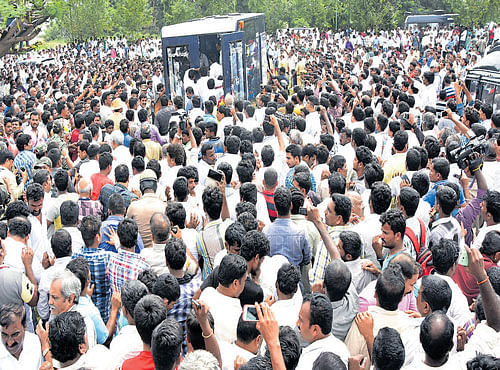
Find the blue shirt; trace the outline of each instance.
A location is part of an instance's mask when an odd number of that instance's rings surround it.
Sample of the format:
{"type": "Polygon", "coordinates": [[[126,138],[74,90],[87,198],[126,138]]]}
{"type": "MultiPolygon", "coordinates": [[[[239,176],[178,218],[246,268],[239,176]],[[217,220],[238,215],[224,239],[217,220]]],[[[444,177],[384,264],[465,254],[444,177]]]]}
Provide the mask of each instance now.
{"type": "MultiPolygon", "coordinates": [[[[290,170],[286,176],[285,182],[285,186],[288,188],[292,188],[293,186],[293,181],[295,169],[295,167],[291,169],[290,170]]],[[[316,192],[316,181],[313,175],[312,176],[312,172],[310,172],[311,183],[312,185],[310,190],[314,192],[316,192]]]]}
{"type": "Polygon", "coordinates": [[[28,184],[32,177],[32,173],[34,162],[36,161],[36,157],[34,153],[31,151],[23,150],[18,153],[13,162],[14,166],[19,170],[22,168],[26,169],[28,175],[26,184],[28,184]]]}
{"type": "Polygon", "coordinates": [[[79,251],[72,254],[72,258],[82,257],[88,261],[91,275],[91,284],[95,284],[92,297],[92,300],[100,312],[103,321],[107,322],[109,317],[111,302],[111,295],[112,293],[110,281],[106,273],[107,268],[111,255],[111,253],[101,249],[83,247],[79,251]]]}
{"type": "Polygon", "coordinates": [[[132,138],[129,134],[125,133],[127,134],[124,134],[124,141],[123,145],[128,148],[130,144],[130,142],[132,138]]]}
{"type": "Polygon", "coordinates": [[[99,311],[92,301],[88,296],[79,296],[78,307],[84,310],[88,314],[92,321],[94,325],[96,332],[96,338],[98,344],[104,344],[108,337],[109,333],[99,311]]]}
{"type": "MultiPolygon", "coordinates": [[[[118,251],[114,245],[109,244],[110,239],[107,235],[105,235],[117,230],[118,225],[120,221],[125,218],[122,216],[110,216],[101,224],[101,235],[102,237],[100,245],[99,243],[99,248],[111,252],[117,253],[118,251]]],[[[140,234],[138,234],[135,251],[138,255],[144,247],[143,241],[140,234]]]]}
{"type": "MultiPolygon", "coordinates": [[[[437,186],[446,184],[450,182],[449,180],[443,180],[435,183],[433,187],[424,197],[424,201],[428,202],[431,206],[432,207],[434,207],[436,198],[437,186]]],[[[460,196],[459,203],[460,205],[464,203],[465,201],[463,190],[459,184],[460,192],[460,196]]]]}
{"type": "Polygon", "coordinates": [[[265,227],[263,231],[270,241],[270,256],[281,255],[286,256],[290,263],[297,266],[307,265],[311,260],[311,249],[304,230],[298,226],[288,218],[277,218],[273,223],[265,227]]]}

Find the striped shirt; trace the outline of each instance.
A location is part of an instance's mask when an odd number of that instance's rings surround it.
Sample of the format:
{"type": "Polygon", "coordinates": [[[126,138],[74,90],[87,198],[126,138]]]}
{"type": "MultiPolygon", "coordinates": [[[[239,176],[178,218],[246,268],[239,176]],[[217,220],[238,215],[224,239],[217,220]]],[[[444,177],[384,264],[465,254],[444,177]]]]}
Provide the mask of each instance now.
{"type": "Polygon", "coordinates": [[[30,151],[22,150],[24,151],[19,152],[17,156],[15,158],[13,163],[15,167],[19,170],[22,168],[26,169],[28,175],[26,184],[28,184],[29,180],[31,180],[32,176],[32,172],[34,163],[36,161],[36,157],[34,153],[30,151]]]}
{"type": "MultiPolygon", "coordinates": [[[[324,279],[324,275],[326,268],[331,261],[331,258],[326,247],[323,242],[322,242],[317,251],[316,254],[313,268],[311,272],[310,280],[311,284],[313,284],[321,281],[324,279]]],[[[328,231],[335,245],[337,244],[339,239],[340,233],[344,231],[351,230],[352,226],[353,225],[349,224],[345,225],[332,226],[328,227],[328,231]]]]}
{"type": "Polygon", "coordinates": [[[217,253],[225,248],[225,231],[228,225],[220,219],[209,222],[205,227],[198,235],[196,241],[196,246],[198,254],[203,261],[202,266],[202,277],[204,281],[212,271],[214,267],[214,260],[217,253]]]}
{"type": "Polygon", "coordinates": [[[273,191],[269,191],[263,190],[262,194],[263,194],[266,204],[270,220],[273,222],[277,217],[277,213],[274,201],[274,193],[273,191]]]}

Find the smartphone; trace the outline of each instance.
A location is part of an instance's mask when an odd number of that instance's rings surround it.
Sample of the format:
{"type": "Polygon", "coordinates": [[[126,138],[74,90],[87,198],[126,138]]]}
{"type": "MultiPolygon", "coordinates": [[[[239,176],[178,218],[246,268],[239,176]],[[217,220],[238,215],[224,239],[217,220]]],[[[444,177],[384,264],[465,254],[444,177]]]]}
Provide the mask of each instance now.
{"type": "Polygon", "coordinates": [[[460,253],[458,260],[458,264],[459,264],[465,267],[468,267],[469,263],[468,254],[466,250],[464,248],[460,253]]]}
{"type": "Polygon", "coordinates": [[[223,175],[222,171],[212,170],[214,169],[209,169],[208,176],[210,178],[218,182],[222,181],[223,175]]]}
{"type": "Polygon", "coordinates": [[[192,300],[193,303],[197,309],[200,309],[201,305],[195,300],[192,300]]]}
{"type": "Polygon", "coordinates": [[[307,216],[307,209],[308,208],[302,207],[300,208],[299,209],[299,215],[302,215],[307,216]]]}
{"type": "Polygon", "coordinates": [[[243,308],[243,320],[246,321],[256,322],[260,320],[258,320],[257,311],[255,305],[245,305],[243,308]]]}

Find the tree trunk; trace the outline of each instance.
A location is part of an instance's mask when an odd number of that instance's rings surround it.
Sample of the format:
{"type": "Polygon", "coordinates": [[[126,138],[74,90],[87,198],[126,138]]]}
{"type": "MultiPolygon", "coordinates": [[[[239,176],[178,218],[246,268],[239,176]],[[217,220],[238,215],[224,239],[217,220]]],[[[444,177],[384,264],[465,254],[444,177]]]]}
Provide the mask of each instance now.
{"type": "MultiPolygon", "coordinates": [[[[8,54],[15,54],[19,51],[16,51],[15,47],[22,42],[27,42],[31,40],[36,37],[41,30],[41,29],[38,27],[50,18],[47,16],[41,16],[36,18],[32,16],[32,23],[27,25],[19,31],[17,24],[12,25],[11,28],[3,30],[0,36],[0,58],[8,54]]],[[[23,24],[23,19],[18,21],[18,24],[23,24]]]]}

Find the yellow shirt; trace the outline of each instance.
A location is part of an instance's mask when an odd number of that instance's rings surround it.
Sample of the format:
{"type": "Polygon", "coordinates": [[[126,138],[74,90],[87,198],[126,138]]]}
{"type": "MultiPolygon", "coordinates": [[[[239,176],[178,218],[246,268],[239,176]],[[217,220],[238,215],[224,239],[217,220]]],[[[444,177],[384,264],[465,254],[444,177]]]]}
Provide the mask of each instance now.
{"type": "Polygon", "coordinates": [[[406,152],[402,153],[396,153],[388,160],[384,166],[384,182],[388,184],[396,175],[402,174],[406,172],[406,152]]]}

